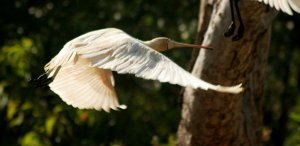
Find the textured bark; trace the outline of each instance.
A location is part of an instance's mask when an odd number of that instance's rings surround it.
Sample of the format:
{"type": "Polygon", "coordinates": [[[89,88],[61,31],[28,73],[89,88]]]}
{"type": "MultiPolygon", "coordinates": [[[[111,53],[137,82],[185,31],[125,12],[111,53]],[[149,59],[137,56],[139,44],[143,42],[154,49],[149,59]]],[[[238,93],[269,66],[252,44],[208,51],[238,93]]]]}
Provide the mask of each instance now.
{"type": "Polygon", "coordinates": [[[192,72],[196,76],[212,83],[230,86],[242,83],[245,91],[238,95],[219,93],[212,91],[195,90],[188,88],[185,89],[182,109],[182,116],[177,135],[177,146],[184,146],[257,146],[261,145],[262,120],[263,116],[262,108],[265,71],[267,64],[267,60],[270,38],[271,23],[276,14],[275,11],[256,1],[240,0],[239,4],[245,28],[245,32],[244,36],[241,40],[234,42],[229,38],[225,38],[223,35],[230,23],[229,0],[202,0],[197,39],[199,43],[213,47],[214,51],[201,50],[197,55],[192,72]]]}

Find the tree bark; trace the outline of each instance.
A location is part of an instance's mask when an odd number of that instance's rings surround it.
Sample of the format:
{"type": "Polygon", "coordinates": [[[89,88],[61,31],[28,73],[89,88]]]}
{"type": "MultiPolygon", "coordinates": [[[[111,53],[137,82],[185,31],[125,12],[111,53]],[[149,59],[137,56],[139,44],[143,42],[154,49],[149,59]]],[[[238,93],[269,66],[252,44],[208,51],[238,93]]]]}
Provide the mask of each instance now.
{"type": "Polygon", "coordinates": [[[196,55],[192,72],[194,75],[211,83],[230,86],[242,83],[245,91],[239,95],[219,93],[213,91],[195,90],[188,88],[185,89],[182,109],[182,116],[177,135],[177,146],[184,146],[257,146],[261,145],[262,120],[263,116],[262,108],[265,71],[267,65],[267,61],[270,38],[272,20],[276,16],[276,12],[263,4],[256,1],[240,0],[239,4],[245,28],[245,32],[243,38],[238,41],[232,41],[231,38],[225,38],[223,34],[227,29],[230,22],[230,15],[229,0],[201,0],[200,9],[197,43],[213,47],[213,51],[202,50],[196,55]]]}

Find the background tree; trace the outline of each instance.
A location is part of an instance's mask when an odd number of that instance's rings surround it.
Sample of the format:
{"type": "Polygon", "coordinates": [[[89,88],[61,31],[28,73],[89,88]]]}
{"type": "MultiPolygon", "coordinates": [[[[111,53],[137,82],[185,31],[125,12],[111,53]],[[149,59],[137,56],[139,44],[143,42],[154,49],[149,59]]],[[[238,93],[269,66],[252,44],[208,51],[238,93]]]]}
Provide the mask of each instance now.
{"type": "MultiPolygon", "coordinates": [[[[177,145],[229,145],[233,146],[238,145],[262,145],[262,133],[268,131],[263,131],[263,100],[264,82],[268,56],[272,21],[276,14],[270,9],[255,1],[240,1],[240,5],[241,13],[246,30],[243,39],[236,42],[231,41],[231,39],[222,37],[229,23],[230,17],[228,1],[209,1],[203,0],[201,3],[201,10],[199,15],[198,42],[217,48],[213,53],[208,51],[202,50],[194,55],[197,56],[192,72],[197,76],[205,79],[216,84],[221,83],[229,85],[236,84],[240,82],[244,82],[245,92],[239,96],[227,94],[220,94],[213,92],[207,92],[200,90],[194,90],[187,88],[184,93],[184,97],[181,122],[179,126],[177,145]]],[[[278,131],[271,136],[279,136],[274,144],[283,145],[282,134],[278,131]]],[[[288,108],[282,105],[282,111],[286,114],[288,108]]],[[[287,115],[282,115],[282,122],[287,120],[287,115]]],[[[286,127],[281,129],[283,133],[286,127]]]]}
{"type": "MultiPolygon", "coordinates": [[[[117,92],[121,102],[128,105],[128,109],[111,113],[99,112],[91,110],[79,110],[67,105],[56,95],[47,88],[35,88],[29,85],[27,81],[31,76],[35,77],[43,72],[43,67],[62,47],[69,40],[86,32],[107,27],[117,27],[136,37],[144,40],[159,36],[168,36],[175,40],[192,43],[196,35],[199,0],[183,1],[172,1],[134,0],[130,1],[102,0],[87,1],[73,0],[36,1],[14,0],[2,0],[0,8],[0,84],[0,127],[1,131],[0,146],[21,145],[100,145],[175,145],[175,137],[180,117],[180,105],[177,98],[181,87],[136,78],[131,75],[116,75],[117,92]]],[[[287,145],[293,145],[299,142],[299,133],[297,129],[300,123],[299,104],[299,70],[295,67],[299,66],[299,44],[296,40],[299,33],[299,19],[297,15],[290,17],[282,14],[274,25],[273,42],[275,46],[270,51],[270,69],[266,85],[266,110],[265,129],[273,131],[270,139],[266,139],[266,144],[271,145],[278,141],[277,134],[286,131],[280,140],[287,145]],[[284,107],[289,110],[280,110],[284,107]],[[284,87],[291,90],[283,90],[284,87]]],[[[187,66],[192,51],[185,49],[180,49],[165,53],[182,66],[187,66]]]]}

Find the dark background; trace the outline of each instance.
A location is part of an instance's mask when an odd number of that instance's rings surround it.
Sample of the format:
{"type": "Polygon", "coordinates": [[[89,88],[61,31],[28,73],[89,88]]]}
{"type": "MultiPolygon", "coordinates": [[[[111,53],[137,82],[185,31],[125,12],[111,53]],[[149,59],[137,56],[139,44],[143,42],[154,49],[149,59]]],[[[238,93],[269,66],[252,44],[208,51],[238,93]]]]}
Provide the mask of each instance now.
{"type": "MultiPolygon", "coordinates": [[[[136,78],[132,75],[115,75],[117,93],[120,98],[120,102],[127,105],[129,109],[109,112],[89,110],[80,110],[67,105],[47,87],[41,88],[35,88],[28,83],[29,79],[43,73],[43,67],[62,47],[69,40],[86,32],[108,27],[118,27],[133,36],[142,40],[146,40],[159,36],[166,36],[178,41],[193,43],[196,35],[199,7],[199,0],[186,1],[174,0],[170,1],[164,0],[125,0],[121,1],[113,0],[58,0],[54,1],[46,0],[2,0],[0,7],[0,127],[0,145],[7,146],[15,145],[34,146],[84,145],[95,146],[103,145],[122,146],[133,146],[160,145],[171,146],[175,145],[177,127],[180,119],[180,100],[179,96],[181,87],[164,83],[136,78]]],[[[277,145],[294,146],[300,143],[300,76],[299,72],[300,62],[300,15],[289,16],[280,12],[274,23],[269,58],[269,64],[265,84],[264,122],[263,137],[265,145],[277,145]]],[[[179,49],[164,53],[181,66],[187,68],[192,49],[179,49]]]]}

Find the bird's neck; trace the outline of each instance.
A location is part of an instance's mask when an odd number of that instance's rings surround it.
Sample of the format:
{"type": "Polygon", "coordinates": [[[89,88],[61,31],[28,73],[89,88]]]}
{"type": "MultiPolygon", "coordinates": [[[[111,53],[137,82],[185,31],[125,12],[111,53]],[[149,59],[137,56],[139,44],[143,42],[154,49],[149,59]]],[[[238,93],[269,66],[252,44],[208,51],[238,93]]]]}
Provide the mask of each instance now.
{"type": "Polygon", "coordinates": [[[167,50],[167,46],[163,46],[162,43],[159,42],[154,40],[149,40],[151,41],[144,41],[143,43],[149,47],[159,52],[161,52],[167,50]]]}

